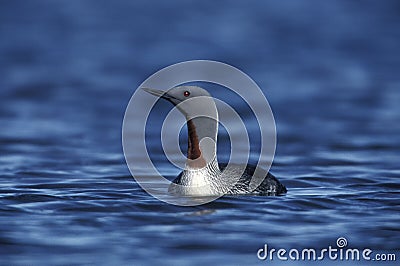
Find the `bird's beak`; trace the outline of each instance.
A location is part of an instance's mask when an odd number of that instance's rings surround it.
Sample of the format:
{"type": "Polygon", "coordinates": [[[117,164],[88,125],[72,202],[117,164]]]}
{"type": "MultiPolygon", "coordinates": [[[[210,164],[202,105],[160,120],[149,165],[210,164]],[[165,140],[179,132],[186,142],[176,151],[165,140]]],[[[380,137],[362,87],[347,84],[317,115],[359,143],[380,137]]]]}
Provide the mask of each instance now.
{"type": "Polygon", "coordinates": [[[160,90],[148,88],[143,88],[141,89],[155,96],[159,97],[163,97],[166,92],[160,90]]]}
{"type": "Polygon", "coordinates": [[[147,88],[141,88],[145,91],[157,97],[162,98],[167,100],[173,104],[175,105],[178,104],[179,100],[172,96],[168,94],[168,92],[163,91],[155,89],[147,88]]]}

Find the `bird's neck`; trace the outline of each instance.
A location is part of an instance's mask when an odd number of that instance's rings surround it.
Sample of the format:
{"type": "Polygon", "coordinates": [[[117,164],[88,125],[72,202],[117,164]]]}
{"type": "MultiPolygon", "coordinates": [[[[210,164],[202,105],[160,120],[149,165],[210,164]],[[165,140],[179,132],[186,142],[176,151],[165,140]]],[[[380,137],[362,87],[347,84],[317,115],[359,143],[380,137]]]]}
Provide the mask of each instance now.
{"type": "Polygon", "coordinates": [[[210,163],[217,163],[216,145],[218,129],[218,121],[212,118],[206,117],[195,117],[187,120],[188,136],[188,147],[186,168],[190,170],[191,169],[198,169],[206,167],[210,163]]]}

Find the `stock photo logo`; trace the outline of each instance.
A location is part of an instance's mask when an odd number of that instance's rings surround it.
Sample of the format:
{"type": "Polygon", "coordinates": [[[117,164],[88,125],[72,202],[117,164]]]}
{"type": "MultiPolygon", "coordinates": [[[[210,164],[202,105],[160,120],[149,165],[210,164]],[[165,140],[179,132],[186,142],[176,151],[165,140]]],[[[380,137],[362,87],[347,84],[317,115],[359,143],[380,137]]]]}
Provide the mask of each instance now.
{"type": "Polygon", "coordinates": [[[276,146],[276,130],[274,118],[268,102],[262,91],[250,77],[235,67],[216,61],[196,60],[175,64],[162,69],[149,77],[136,89],[127,106],[123,122],[122,139],[124,154],[129,169],[136,182],[148,193],[161,201],[180,206],[195,206],[210,202],[226,194],[275,196],[285,194],[288,190],[272,174],[268,172],[273,160],[276,146]],[[261,137],[260,146],[260,153],[256,164],[249,164],[250,148],[249,133],[244,120],[229,101],[229,97],[223,100],[212,97],[214,91],[209,91],[207,84],[214,84],[225,87],[236,94],[249,106],[257,121],[261,137]],[[181,173],[171,179],[153,163],[148,146],[147,128],[153,123],[150,115],[159,101],[169,102],[173,108],[169,111],[162,110],[157,113],[157,118],[162,120],[161,135],[161,142],[163,154],[168,162],[180,169],[181,173]],[[219,126],[223,126],[229,135],[230,143],[230,157],[228,163],[219,163],[217,157],[217,139],[219,126]],[[180,149],[179,134],[185,125],[187,129],[187,153],[183,154],[180,149]],[[202,82],[203,86],[187,85],[192,82],[202,82]]]}
{"type": "Polygon", "coordinates": [[[279,249],[271,248],[266,244],[257,251],[257,259],[265,261],[272,261],[276,260],[285,261],[321,261],[325,260],[338,261],[368,261],[385,262],[396,261],[396,253],[392,252],[375,252],[369,248],[350,248],[348,241],[345,237],[339,237],[336,241],[336,246],[329,245],[328,247],[319,249],[311,248],[305,248],[301,249],[295,248],[290,249],[280,248],[279,249]]]}

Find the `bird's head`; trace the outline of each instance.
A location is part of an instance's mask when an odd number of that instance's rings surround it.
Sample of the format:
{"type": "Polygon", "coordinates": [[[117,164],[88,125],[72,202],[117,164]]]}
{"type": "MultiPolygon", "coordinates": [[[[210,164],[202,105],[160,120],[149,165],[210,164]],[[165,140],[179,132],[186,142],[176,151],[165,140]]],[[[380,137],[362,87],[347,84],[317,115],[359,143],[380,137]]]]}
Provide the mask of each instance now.
{"type": "Polygon", "coordinates": [[[213,99],[209,93],[204,89],[200,87],[196,86],[179,86],[171,89],[167,91],[163,91],[155,89],[147,88],[143,88],[143,90],[153,95],[164,99],[170,102],[179,109],[180,112],[184,114],[187,120],[197,117],[201,116],[205,116],[217,120],[217,113],[215,103],[213,99]]]}

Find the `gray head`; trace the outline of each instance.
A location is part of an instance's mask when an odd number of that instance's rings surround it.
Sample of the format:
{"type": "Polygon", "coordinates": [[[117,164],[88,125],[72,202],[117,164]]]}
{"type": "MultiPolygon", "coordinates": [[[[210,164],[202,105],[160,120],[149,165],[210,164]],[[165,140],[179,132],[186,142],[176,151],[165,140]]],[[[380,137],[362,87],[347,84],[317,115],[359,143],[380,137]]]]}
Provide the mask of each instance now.
{"type": "Polygon", "coordinates": [[[208,92],[204,89],[200,87],[196,86],[179,86],[171,89],[167,91],[163,91],[154,89],[146,88],[142,88],[147,92],[156,96],[167,100],[179,109],[185,116],[187,120],[197,117],[203,116],[215,119],[217,122],[218,118],[217,111],[214,100],[208,92]]]}

